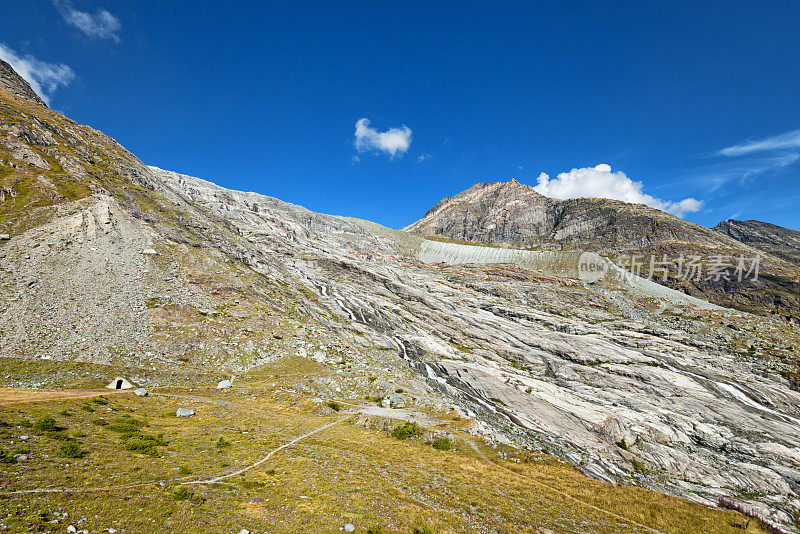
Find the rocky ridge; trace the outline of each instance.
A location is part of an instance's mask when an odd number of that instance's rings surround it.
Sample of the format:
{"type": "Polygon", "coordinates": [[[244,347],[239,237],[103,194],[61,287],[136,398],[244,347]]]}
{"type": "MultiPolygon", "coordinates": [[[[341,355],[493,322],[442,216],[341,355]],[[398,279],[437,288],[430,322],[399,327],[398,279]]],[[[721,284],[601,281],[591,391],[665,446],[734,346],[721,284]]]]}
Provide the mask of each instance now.
{"type": "Polygon", "coordinates": [[[0,59],[0,87],[12,93],[42,106],[46,106],[45,102],[35,93],[28,82],[18,74],[14,70],[8,63],[0,59]]]}
{"type": "MultiPolygon", "coordinates": [[[[763,239],[738,239],[743,232],[722,231],[723,223],[713,230],[649,207],[605,199],[582,198],[565,200],[551,199],[543,196],[527,185],[512,181],[479,183],[452,197],[445,197],[421,219],[405,228],[409,232],[439,238],[536,250],[573,250],[596,251],[614,260],[624,262],[634,254],[642,264],[642,275],[650,276],[649,260],[667,257],[671,262],[668,276],[655,278],[667,286],[720,304],[763,313],[777,313],[792,321],[800,320],[800,253],[791,230],[781,229],[783,241],[776,243],[763,239]],[[737,279],[709,280],[704,276],[696,279],[681,277],[678,272],[677,259],[698,256],[705,269],[713,264],[716,258],[726,258],[731,262],[738,258],[759,258],[762,279],[744,283],[737,279]]],[[[771,236],[779,235],[774,226],[771,236]]]]}
{"type": "Polygon", "coordinates": [[[765,251],[772,255],[793,263],[800,265],[800,232],[768,223],[753,220],[741,221],[732,219],[718,223],[713,229],[731,237],[741,242],[765,251]]]}

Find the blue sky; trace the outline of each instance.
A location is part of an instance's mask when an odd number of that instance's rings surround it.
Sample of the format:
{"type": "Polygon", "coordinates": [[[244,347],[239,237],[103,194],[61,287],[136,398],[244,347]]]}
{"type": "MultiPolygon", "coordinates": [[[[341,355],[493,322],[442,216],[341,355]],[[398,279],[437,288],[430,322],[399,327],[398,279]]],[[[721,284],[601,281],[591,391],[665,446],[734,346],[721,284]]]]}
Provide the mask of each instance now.
{"type": "Polygon", "coordinates": [[[0,56],[13,54],[38,79],[53,108],[109,134],[149,164],[209,179],[226,187],[257,191],[322,212],[355,216],[398,228],[415,221],[443,196],[452,195],[479,181],[520,180],[553,195],[605,194],[643,200],[707,226],[728,218],[760,219],[800,230],[800,33],[800,2],[568,2],[537,5],[531,2],[283,2],[190,2],[94,0],[4,0],[0,13],[0,56]]]}

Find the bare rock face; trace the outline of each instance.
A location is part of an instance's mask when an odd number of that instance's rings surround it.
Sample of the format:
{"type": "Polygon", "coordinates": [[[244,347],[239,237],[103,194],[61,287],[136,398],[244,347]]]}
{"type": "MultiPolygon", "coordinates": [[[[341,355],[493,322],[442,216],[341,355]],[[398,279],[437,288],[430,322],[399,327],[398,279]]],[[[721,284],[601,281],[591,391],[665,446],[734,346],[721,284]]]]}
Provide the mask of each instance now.
{"type": "Polygon", "coordinates": [[[713,229],[739,241],[757,248],[796,264],[800,265],[800,232],[768,223],[753,220],[741,221],[731,219],[720,223],[713,229]]]}
{"type": "Polygon", "coordinates": [[[0,88],[5,89],[18,96],[22,97],[38,104],[46,107],[45,103],[32,89],[29,83],[12,69],[13,68],[6,62],[0,59],[0,88]]]}
{"type": "MultiPolygon", "coordinates": [[[[800,233],[763,223],[727,221],[713,230],[647,206],[606,199],[584,198],[561,200],[546,198],[529,186],[512,180],[508,182],[479,183],[452,197],[444,198],[421,219],[404,229],[417,234],[453,240],[540,250],[579,250],[599,252],[612,258],[634,254],[647,265],[650,258],[699,256],[709,264],[718,256],[752,258],[760,256],[760,280],[744,283],[739,280],[686,280],[677,275],[677,267],[671,266],[670,277],[658,280],[669,287],[728,306],[744,308],[762,313],[780,313],[790,320],[800,320],[800,233]]],[[[645,265],[644,275],[650,274],[645,265]]]]}
{"type": "MultiPolygon", "coordinates": [[[[608,279],[589,286],[577,280],[576,253],[559,250],[535,251],[440,242],[357,219],[320,214],[264,195],[229,190],[205,180],[147,166],[105,135],[42,107],[0,93],[0,100],[17,113],[0,116],[0,164],[7,170],[0,183],[0,340],[0,356],[147,369],[142,385],[158,372],[181,381],[199,369],[229,377],[284,358],[309,358],[330,371],[321,376],[302,374],[290,387],[311,397],[389,393],[389,405],[431,409],[446,403],[470,419],[473,432],[489,441],[557,454],[599,479],[643,486],[712,504],[721,496],[747,500],[747,506],[786,526],[800,506],[800,325],[721,308],[645,280],[608,279]],[[388,385],[355,392],[367,373],[397,378],[414,394],[392,396],[388,385]],[[19,157],[19,146],[49,162],[74,161],[48,170],[19,157]]],[[[492,241],[506,235],[522,241],[557,234],[566,241],[599,235],[631,247],[655,232],[678,239],[696,230],[667,215],[647,217],[647,208],[603,201],[552,201],[517,183],[480,184],[434,208],[414,231],[492,241]]],[[[733,239],[705,229],[695,239],[737,244],[733,239]]]]}
{"type": "Polygon", "coordinates": [[[512,180],[508,182],[478,183],[455,196],[444,198],[421,219],[404,229],[414,233],[482,243],[502,243],[531,248],[548,242],[547,248],[573,248],[581,246],[593,246],[601,250],[634,250],[665,241],[691,242],[706,245],[734,243],[709,229],[686,221],[652,208],[613,200],[584,198],[564,200],[552,199],[539,194],[530,186],[512,180]]]}
{"type": "Polygon", "coordinates": [[[447,197],[441,201],[428,212],[424,218],[407,229],[417,233],[446,236],[455,239],[487,243],[495,242],[512,243],[528,243],[550,232],[555,223],[554,201],[535,192],[531,187],[512,180],[508,182],[478,183],[454,197],[447,197]]]}

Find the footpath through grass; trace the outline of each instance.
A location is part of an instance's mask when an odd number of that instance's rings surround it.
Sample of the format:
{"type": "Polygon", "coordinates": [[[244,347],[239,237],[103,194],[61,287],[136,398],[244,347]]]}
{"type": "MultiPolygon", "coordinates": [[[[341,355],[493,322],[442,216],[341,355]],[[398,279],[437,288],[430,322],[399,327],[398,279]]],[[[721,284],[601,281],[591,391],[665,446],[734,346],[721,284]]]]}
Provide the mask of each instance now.
{"type": "Polygon", "coordinates": [[[10,532],[62,531],[70,524],[99,533],[111,527],[121,532],[237,532],[244,527],[252,532],[338,532],[343,523],[353,523],[361,531],[410,533],[422,525],[437,533],[493,530],[497,532],[651,532],[636,523],[666,533],[691,532],[727,533],[760,532],[736,511],[712,508],[637,488],[607,484],[588,479],[577,470],[547,455],[522,464],[501,461],[490,449],[467,446],[469,437],[452,428],[447,442],[426,439],[425,429],[391,432],[402,424],[393,422],[380,431],[343,421],[286,446],[291,441],[348,415],[325,404],[281,392],[243,387],[228,391],[204,390],[172,390],[165,396],[138,397],[128,394],[0,406],[0,448],[7,463],[0,462],[2,525],[10,532]],[[177,407],[193,408],[197,415],[187,418],[175,417],[177,407]],[[14,493],[46,489],[49,493],[14,493]],[[28,459],[13,460],[20,453],[28,459]]]}

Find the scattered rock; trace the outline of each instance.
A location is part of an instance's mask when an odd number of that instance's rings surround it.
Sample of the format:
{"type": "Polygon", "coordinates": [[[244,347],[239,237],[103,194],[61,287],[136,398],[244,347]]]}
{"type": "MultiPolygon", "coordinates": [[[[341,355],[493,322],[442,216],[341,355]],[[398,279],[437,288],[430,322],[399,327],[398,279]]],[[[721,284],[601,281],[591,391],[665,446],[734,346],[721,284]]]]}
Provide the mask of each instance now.
{"type": "Polygon", "coordinates": [[[147,248],[142,251],[142,254],[147,255],[156,255],[158,254],[156,250],[151,248],[147,248]]]}
{"type": "Polygon", "coordinates": [[[76,527],[73,525],[69,525],[67,528],[67,532],[70,533],[76,533],[77,531],[76,527]]]}
{"type": "Polygon", "coordinates": [[[19,461],[24,461],[28,460],[28,456],[25,454],[18,453],[13,456],[13,459],[19,461]]]}
{"type": "Polygon", "coordinates": [[[194,415],[195,411],[191,409],[182,408],[178,408],[176,412],[176,416],[179,417],[189,417],[194,415]]]}
{"type": "Polygon", "coordinates": [[[218,389],[228,389],[232,387],[232,383],[231,380],[223,380],[218,383],[217,388],[218,389]]]}
{"type": "Polygon", "coordinates": [[[392,408],[402,408],[406,406],[406,400],[401,395],[395,394],[391,394],[383,400],[388,400],[389,406],[392,408]]]}
{"type": "Polygon", "coordinates": [[[135,395],[145,397],[143,396],[148,396],[149,393],[148,392],[145,388],[139,388],[134,391],[135,395]]]}
{"type": "Polygon", "coordinates": [[[342,528],[345,532],[354,532],[355,530],[355,526],[351,523],[346,523],[348,524],[344,524],[342,528]]]}
{"type": "Polygon", "coordinates": [[[11,238],[12,237],[8,234],[0,234],[0,240],[10,240],[11,238]]]}

